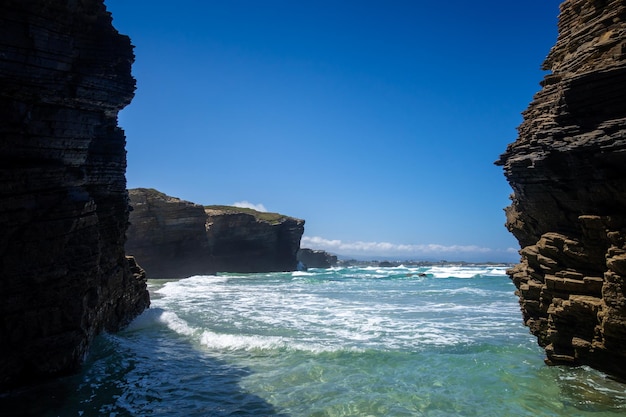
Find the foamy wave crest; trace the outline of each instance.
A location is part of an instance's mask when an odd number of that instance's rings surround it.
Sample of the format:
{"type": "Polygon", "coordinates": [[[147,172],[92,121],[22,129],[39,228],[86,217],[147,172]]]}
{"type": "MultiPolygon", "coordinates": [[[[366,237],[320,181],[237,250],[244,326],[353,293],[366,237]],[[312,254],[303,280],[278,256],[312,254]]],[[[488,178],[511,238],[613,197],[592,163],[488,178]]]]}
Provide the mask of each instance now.
{"type": "Polygon", "coordinates": [[[211,349],[228,350],[255,350],[280,349],[284,348],[288,345],[282,337],[238,335],[230,334],[220,334],[205,330],[200,337],[200,343],[206,347],[211,349]]]}
{"type": "Polygon", "coordinates": [[[148,328],[165,325],[170,329],[179,334],[187,336],[192,336],[197,330],[187,324],[184,320],[180,318],[173,312],[158,308],[149,308],[140,315],[128,325],[125,331],[131,332],[148,328]]]}
{"type": "Polygon", "coordinates": [[[321,353],[347,351],[361,351],[363,350],[355,346],[343,343],[336,339],[333,344],[329,340],[323,341],[309,342],[302,340],[298,341],[288,338],[277,336],[247,335],[227,334],[219,334],[205,329],[200,337],[200,344],[209,349],[221,351],[291,351],[308,352],[316,354],[321,353]]]}
{"type": "Polygon", "coordinates": [[[486,274],[486,275],[501,276],[506,276],[507,267],[501,267],[497,268],[494,268],[489,270],[486,274]]]}
{"type": "Polygon", "coordinates": [[[462,268],[444,267],[434,267],[426,272],[436,278],[473,278],[480,274],[485,271],[481,270],[475,270],[462,268]]]}
{"type": "Polygon", "coordinates": [[[159,319],[164,310],[160,308],[151,308],[147,309],[134,319],[124,330],[131,332],[146,329],[151,327],[155,327],[160,325],[159,319]]]}
{"type": "Polygon", "coordinates": [[[210,285],[226,283],[230,277],[226,276],[200,275],[165,283],[162,287],[154,292],[164,296],[179,298],[184,298],[191,294],[201,294],[205,293],[210,285]]]}
{"type": "Polygon", "coordinates": [[[505,276],[506,274],[507,267],[491,267],[469,266],[465,267],[449,266],[443,266],[439,267],[432,267],[425,272],[436,278],[473,278],[479,276],[505,276]]]}

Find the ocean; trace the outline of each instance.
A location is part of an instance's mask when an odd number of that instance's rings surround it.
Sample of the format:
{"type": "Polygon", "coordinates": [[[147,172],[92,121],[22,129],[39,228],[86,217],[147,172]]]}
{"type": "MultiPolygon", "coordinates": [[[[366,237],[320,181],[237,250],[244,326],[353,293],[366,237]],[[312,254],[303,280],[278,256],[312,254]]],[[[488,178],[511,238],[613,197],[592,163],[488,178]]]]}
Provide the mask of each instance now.
{"type": "Polygon", "coordinates": [[[355,267],[310,270],[305,272],[198,276],[177,280],[149,280],[152,306],[120,333],[98,336],[81,373],[47,385],[35,393],[17,398],[5,409],[48,416],[338,416],[595,416],[626,415],[626,386],[591,368],[547,367],[543,362],[543,352],[522,322],[514,286],[505,274],[505,267],[491,266],[355,267]]]}

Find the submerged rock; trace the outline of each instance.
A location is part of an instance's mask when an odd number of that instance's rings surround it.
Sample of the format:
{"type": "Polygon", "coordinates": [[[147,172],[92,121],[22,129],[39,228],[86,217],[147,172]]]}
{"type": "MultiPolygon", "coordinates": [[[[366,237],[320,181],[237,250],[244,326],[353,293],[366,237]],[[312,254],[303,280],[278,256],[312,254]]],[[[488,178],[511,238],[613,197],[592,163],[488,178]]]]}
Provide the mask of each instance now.
{"type": "Polygon", "coordinates": [[[219,272],[263,272],[292,271],[297,268],[296,256],[304,229],[304,221],[275,213],[264,213],[249,209],[227,206],[203,206],[168,196],[153,189],[138,188],[129,190],[132,208],[126,247],[129,253],[134,253],[140,263],[152,277],[181,277],[219,272]]]}
{"type": "Polygon", "coordinates": [[[128,215],[128,205],[125,181],[126,156],[124,134],[117,126],[117,112],[131,101],[136,86],[130,70],[134,57],[129,39],[116,31],[102,0],[65,1],[47,0],[5,0],[0,3],[0,106],[2,144],[0,157],[0,388],[16,386],[75,371],[80,365],[95,334],[102,330],[116,331],[149,305],[145,279],[140,268],[125,257],[124,244],[128,215]]]}
{"type": "Polygon", "coordinates": [[[621,0],[590,1],[569,0],[561,4],[558,39],[544,63],[544,69],[552,71],[542,82],[542,89],[524,113],[518,139],[508,147],[497,163],[501,165],[513,190],[512,205],[506,209],[507,226],[521,244],[521,262],[508,272],[518,289],[524,321],[545,349],[548,363],[586,364],[626,378],[626,99],[626,7],[621,0]]]}

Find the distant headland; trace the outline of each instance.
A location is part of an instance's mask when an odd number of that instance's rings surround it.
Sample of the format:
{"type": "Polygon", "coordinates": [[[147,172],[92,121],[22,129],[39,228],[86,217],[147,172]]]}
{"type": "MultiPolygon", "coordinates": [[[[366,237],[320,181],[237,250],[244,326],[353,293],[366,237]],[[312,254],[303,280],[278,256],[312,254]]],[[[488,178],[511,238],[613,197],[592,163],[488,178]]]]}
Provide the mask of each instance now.
{"type": "Polygon", "coordinates": [[[175,278],[220,272],[263,272],[292,271],[297,269],[297,255],[304,230],[304,220],[276,213],[260,212],[252,209],[227,206],[204,206],[169,196],[154,189],[138,188],[128,191],[131,208],[127,234],[126,251],[132,254],[152,278],[175,278]]]}

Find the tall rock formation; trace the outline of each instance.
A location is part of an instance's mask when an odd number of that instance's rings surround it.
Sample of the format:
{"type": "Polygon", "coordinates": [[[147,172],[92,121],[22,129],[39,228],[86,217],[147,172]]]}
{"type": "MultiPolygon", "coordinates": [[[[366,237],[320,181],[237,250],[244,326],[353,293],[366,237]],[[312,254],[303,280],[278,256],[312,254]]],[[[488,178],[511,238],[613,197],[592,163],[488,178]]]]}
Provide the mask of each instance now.
{"type": "Polygon", "coordinates": [[[567,0],[560,5],[558,40],[544,63],[544,69],[552,71],[542,82],[542,89],[524,113],[518,139],[508,147],[497,163],[502,166],[513,190],[512,205],[506,209],[507,227],[521,243],[521,263],[508,272],[518,289],[524,321],[545,349],[548,363],[586,364],[626,378],[626,5],[623,0],[567,0]]]}
{"type": "Polygon", "coordinates": [[[129,39],[116,31],[102,0],[63,1],[53,0],[3,0],[0,4],[0,372],[0,389],[74,371],[80,364],[94,335],[103,329],[114,331],[129,321],[149,304],[144,275],[134,262],[125,257],[124,244],[128,215],[128,202],[125,187],[125,136],[117,126],[117,114],[134,96],[134,82],[129,69],[134,58],[129,39]]]}
{"type": "Polygon", "coordinates": [[[219,272],[266,272],[295,270],[297,266],[296,256],[304,229],[304,221],[275,213],[262,213],[254,210],[225,206],[203,206],[168,196],[156,190],[141,188],[128,190],[132,207],[128,232],[127,251],[134,254],[139,262],[148,272],[150,276],[161,278],[181,277],[219,272]]]}
{"type": "Polygon", "coordinates": [[[297,270],[297,253],[300,247],[300,242],[304,229],[304,220],[299,219],[275,213],[266,213],[253,210],[226,206],[209,206],[205,208],[207,216],[206,228],[211,260],[216,271],[235,272],[257,272],[290,271],[297,270]]]}
{"type": "Polygon", "coordinates": [[[209,246],[205,229],[207,217],[203,206],[172,197],[153,189],[140,188],[128,190],[132,209],[130,216],[130,223],[127,233],[128,239],[126,245],[127,252],[133,254],[141,265],[148,271],[149,275],[158,278],[184,277],[194,275],[211,274],[215,272],[208,256],[209,246]]]}

